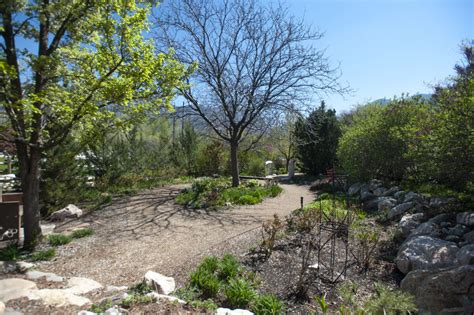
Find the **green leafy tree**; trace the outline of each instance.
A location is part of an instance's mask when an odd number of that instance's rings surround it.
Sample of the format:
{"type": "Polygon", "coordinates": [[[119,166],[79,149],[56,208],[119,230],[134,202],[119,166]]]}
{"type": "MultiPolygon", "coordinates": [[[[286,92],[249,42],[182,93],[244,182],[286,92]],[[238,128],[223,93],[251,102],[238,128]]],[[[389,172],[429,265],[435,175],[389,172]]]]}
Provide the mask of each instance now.
{"type": "Polygon", "coordinates": [[[182,80],[188,70],[173,58],[172,54],[156,53],[153,44],[146,39],[144,34],[148,26],[148,16],[154,1],[121,1],[107,0],[93,1],[45,0],[31,1],[5,0],[0,3],[0,101],[9,119],[19,162],[24,201],[25,246],[32,246],[41,233],[39,222],[39,193],[40,165],[42,154],[61,143],[72,131],[81,128],[87,129],[101,122],[101,118],[114,119],[117,126],[125,127],[144,116],[147,111],[163,107],[171,108],[170,102],[177,87],[183,87],[182,80]]]}
{"type": "Polygon", "coordinates": [[[295,129],[296,147],[297,155],[303,166],[303,170],[308,173],[316,175],[323,173],[329,168],[332,168],[336,162],[336,151],[341,131],[336,115],[335,110],[327,109],[324,102],[320,102],[322,104],[305,119],[300,119],[296,124],[295,129]]]}

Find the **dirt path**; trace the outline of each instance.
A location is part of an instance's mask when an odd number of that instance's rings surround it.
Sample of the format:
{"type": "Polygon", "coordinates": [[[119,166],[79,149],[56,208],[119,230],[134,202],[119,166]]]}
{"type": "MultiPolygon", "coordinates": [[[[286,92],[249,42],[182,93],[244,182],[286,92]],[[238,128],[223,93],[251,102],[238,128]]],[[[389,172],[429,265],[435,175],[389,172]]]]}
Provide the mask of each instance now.
{"type": "Polygon", "coordinates": [[[313,196],[306,186],[282,185],[284,192],[277,197],[266,199],[261,205],[236,207],[230,210],[213,212],[186,210],[181,206],[174,204],[174,198],[182,187],[174,186],[159,188],[142,193],[136,196],[116,201],[106,208],[83,218],[81,222],[76,221],[60,228],[67,229],[80,223],[89,222],[96,232],[94,236],[74,241],[58,249],[58,256],[54,261],[41,263],[38,268],[43,271],[49,271],[65,276],[79,276],[93,279],[105,285],[126,285],[139,281],[148,270],[153,270],[167,275],[176,277],[179,283],[188,274],[189,268],[196,264],[205,255],[229,252],[239,255],[257,242],[260,225],[276,213],[282,218],[300,205],[300,196],[304,197],[305,203],[311,202],[313,196]]]}

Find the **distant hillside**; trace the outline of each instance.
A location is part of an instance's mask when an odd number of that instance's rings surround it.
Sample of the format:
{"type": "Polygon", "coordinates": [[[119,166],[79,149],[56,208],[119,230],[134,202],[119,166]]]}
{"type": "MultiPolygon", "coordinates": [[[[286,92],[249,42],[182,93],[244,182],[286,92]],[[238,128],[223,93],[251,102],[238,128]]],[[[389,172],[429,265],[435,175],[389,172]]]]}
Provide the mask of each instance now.
{"type": "MultiPolygon", "coordinates": [[[[389,103],[392,99],[390,98],[380,98],[382,99],[378,99],[372,102],[369,103],[373,104],[377,104],[376,103],[383,105],[385,105],[389,103]]],[[[432,94],[417,94],[410,97],[412,98],[416,97],[420,97],[423,99],[428,101],[431,100],[432,96],[432,94]]]]}

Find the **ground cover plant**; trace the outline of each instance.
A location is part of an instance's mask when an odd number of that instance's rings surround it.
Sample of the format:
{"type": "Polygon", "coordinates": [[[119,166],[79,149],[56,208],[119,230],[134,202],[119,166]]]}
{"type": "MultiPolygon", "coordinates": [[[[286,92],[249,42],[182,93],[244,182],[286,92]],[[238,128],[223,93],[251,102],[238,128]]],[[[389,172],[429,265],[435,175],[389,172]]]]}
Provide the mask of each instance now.
{"type": "Polygon", "coordinates": [[[191,208],[213,208],[228,205],[251,205],[261,203],[265,197],[276,197],[283,189],[275,184],[264,186],[255,181],[248,181],[243,183],[238,187],[232,187],[229,178],[202,178],[194,181],[191,188],[186,189],[176,197],[176,202],[191,208]]]}
{"type": "Polygon", "coordinates": [[[267,294],[261,294],[259,290],[260,281],[254,274],[243,267],[235,257],[229,254],[225,254],[222,258],[211,256],[204,258],[200,265],[189,275],[189,280],[185,287],[180,289],[175,292],[179,297],[189,302],[196,307],[203,307],[211,310],[215,309],[219,305],[232,308],[239,308],[250,309],[256,314],[280,314],[284,312],[285,306],[276,296],[267,294]]]}

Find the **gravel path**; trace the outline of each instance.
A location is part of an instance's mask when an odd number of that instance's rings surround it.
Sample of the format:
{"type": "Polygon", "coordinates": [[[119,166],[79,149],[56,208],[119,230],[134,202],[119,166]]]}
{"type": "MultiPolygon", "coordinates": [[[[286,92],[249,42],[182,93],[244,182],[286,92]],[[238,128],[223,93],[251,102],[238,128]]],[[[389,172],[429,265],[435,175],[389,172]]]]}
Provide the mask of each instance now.
{"type": "Polygon", "coordinates": [[[104,209],[62,226],[59,230],[66,230],[87,222],[96,231],[93,236],[76,240],[69,244],[58,248],[56,260],[40,263],[38,269],[55,273],[66,277],[79,276],[93,279],[105,285],[128,285],[140,281],[147,270],[152,270],[177,278],[179,285],[193,266],[198,263],[203,256],[211,254],[220,255],[227,251],[239,255],[259,241],[259,228],[264,221],[271,219],[274,213],[283,217],[300,206],[300,196],[307,203],[314,199],[307,186],[289,185],[282,184],[284,191],[277,198],[269,198],[259,205],[235,207],[229,210],[208,212],[184,209],[174,203],[174,198],[184,186],[170,186],[147,191],[135,196],[117,200],[104,209]]]}

